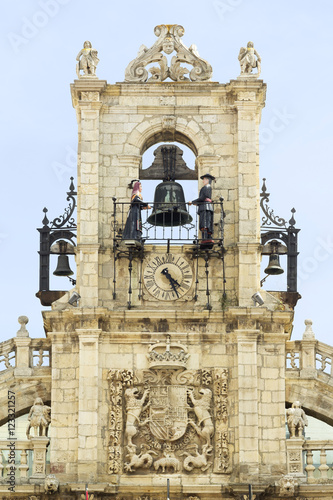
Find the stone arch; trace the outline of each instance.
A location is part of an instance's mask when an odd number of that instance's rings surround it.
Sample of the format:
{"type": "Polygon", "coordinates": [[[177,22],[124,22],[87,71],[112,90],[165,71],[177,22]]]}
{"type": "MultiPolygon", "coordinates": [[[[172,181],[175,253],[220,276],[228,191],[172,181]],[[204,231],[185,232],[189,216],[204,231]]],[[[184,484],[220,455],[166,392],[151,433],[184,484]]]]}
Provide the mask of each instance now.
{"type": "Polygon", "coordinates": [[[28,376],[24,378],[14,376],[13,371],[10,376],[5,372],[7,376],[5,382],[2,381],[0,393],[0,426],[5,424],[8,420],[8,390],[15,392],[15,416],[18,417],[28,412],[33,404],[36,397],[41,397],[44,404],[50,404],[51,398],[51,374],[36,378],[28,376]]]}
{"type": "Polygon", "coordinates": [[[128,143],[136,147],[136,154],[142,155],[149,148],[155,144],[161,142],[178,142],[187,146],[197,156],[203,153],[203,148],[205,153],[213,153],[212,144],[208,134],[201,128],[199,124],[192,119],[188,120],[182,117],[175,117],[172,115],[165,115],[148,121],[142,122],[131,132],[128,139],[128,143]]]}
{"type": "Polygon", "coordinates": [[[332,385],[320,380],[313,378],[303,379],[290,378],[292,379],[286,379],[286,405],[289,406],[295,401],[300,401],[303,408],[307,415],[312,416],[332,426],[333,426],[333,396],[332,385]]]}

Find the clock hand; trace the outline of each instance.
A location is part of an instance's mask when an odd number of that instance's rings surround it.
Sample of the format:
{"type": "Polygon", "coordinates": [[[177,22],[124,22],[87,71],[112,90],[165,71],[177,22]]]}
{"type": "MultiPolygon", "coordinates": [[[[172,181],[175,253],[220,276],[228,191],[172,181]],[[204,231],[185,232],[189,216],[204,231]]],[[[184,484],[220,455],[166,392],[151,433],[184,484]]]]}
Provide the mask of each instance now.
{"type": "Polygon", "coordinates": [[[168,279],[173,281],[173,283],[179,287],[181,286],[176,279],[172,278],[172,277],[168,271],[168,270],[166,267],[161,273],[165,275],[168,279]]]}
{"type": "Polygon", "coordinates": [[[175,285],[180,286],[178,282],[174,279],[172,277],[168,271],[167,267],[166,269],[165,267],[161,272],[161,274],[165,275],[168,280],[169,280],[170,284],[176,295],[179,299],[179,295],[175,286],[175,285]]]}

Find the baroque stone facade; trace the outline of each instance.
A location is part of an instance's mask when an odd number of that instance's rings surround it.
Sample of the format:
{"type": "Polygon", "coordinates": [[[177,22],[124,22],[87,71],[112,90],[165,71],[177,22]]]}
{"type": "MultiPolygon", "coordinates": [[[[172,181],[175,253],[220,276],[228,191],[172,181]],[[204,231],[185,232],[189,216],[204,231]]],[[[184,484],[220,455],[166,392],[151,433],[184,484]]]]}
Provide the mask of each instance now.
{"type": "MultiPolygon", "coordinates": [[[[2,345],[0,352],[5,366],[0,385],[0,401],[5,403],[9,386],[16,397],[17,416],[31,411],[28,439],[16,442],[20,454],[16,489],[9,498],[77,498],[127,500],[159,500],[165,497],[169,478],[171,499],[207,500],[214,498],[238,499],[253,498],[319,498],[332,498],[332,485],[325,454],[332,444],[304,441],[307,409],[331,423],[333,402],[327,389],[332,383],[324,369],[333,359],[333,350],[316,341],[308,319],[306,335],[301,343],[290,341],[294,310],[285,302],[267,300],[258,308],[250,298],[260,289],[259,127],[267,87],[259,78],[261,60],[252,43],[240,51],[241,76],[225,84],[211,81],[212,69],[193,45],[188,49],[182,42],[184,29],[177,25],[162,25],[154,28],[158,39],[151,48],[141,47],[138,56],[127,66],[124,83],[110,84],[96,76],[97,53],[88,41],[78,55],[78,79],[70,86],[79,129],[78,149],[77,276],[75,288],[56,301],[43,314],[46,339],[31,339],[26,329],[27,317],[19,317],[21,328],[15,338],[2,345]],[[139,179],[144,151],[158,143],[176,142],[191,149],[196,158],[188,177],[198,179],[208,172],[216,178],[211,203],[215,203],[214,231],[224,230],[223,249],[194,250],[195,242],[159,245],[149,242],[131,247],[118,245],[123,214],[118,207],[129,200],[131,180],[139,179]],[[149,281],[156,261],[185,276],[184,294],[150,294],[149,281]],[[320,450],[320,466],[313,465],[313,453],[320,450]],[[225,219],[221,215],[220,197],[224,198],[225,219]],[[80,301],[68,302],[74,290],[80,301]],[[286,438],[286,417],[291,439],[286,438]],[[30,436],[30,427],[36,427],[35,436],[30,436]],[[188,63],[193,67],[190,71],[181,65],[188,63]],[[168,66],[166,55],[174,54],[168,66]],[[159,67],[146,67],[158,61],[159,67]],[[315,365],[321,359],[322,371],[315,365]]],[[[5,482],[11,469],[1,463],[1,498],[9,497],[5,482]]],[[[6,422],[5,404],[0,406],[1,422],[6,422]]]]}

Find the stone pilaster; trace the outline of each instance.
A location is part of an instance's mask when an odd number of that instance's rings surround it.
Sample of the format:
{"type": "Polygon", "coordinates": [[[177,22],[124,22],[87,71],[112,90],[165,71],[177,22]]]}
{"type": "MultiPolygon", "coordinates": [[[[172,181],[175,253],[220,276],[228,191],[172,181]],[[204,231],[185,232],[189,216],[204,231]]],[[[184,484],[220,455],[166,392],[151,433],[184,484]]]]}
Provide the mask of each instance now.
{"type": "Polygon", "coordinates": [[[78,433],[79,437],[78,448],[78,479],[84,481],[96,481],[97,477],[98,445],[98,419],[99,397],[99,354],[98,356],[100,330],[76,330],[79,338],[79,399],[78,422],[78,433]]]}
{"type": "Polygon", "coordinates": [[[259,193],[259,126],[262,103],[257,94],[259,86],[249,90],[245,82],[236,84],[237,99],[235,105],[237,112],[238,186],[238,214],[238,248],[239,252],[238,273],[239,279],[238,288],[239,306],[251,306],[251,296],[259,289],[260,273],[260,216],[259,193]]]}
{"type": "Polygon", "coordinates": [[[100,97],[106,86],[106,81],[101,81],[97,79],[82,79],[75,81],[71,87],[73,100],[73,104],[76,108],[79,130],[78,161],[78,205],[77,218],[79,247],[76,254],[77,272],[77,287],[81,296],[81,307],[96,307],[98,303],[98,265],[99,233],[98,229],[99,215],[99,165],[100,143],[100,112],[102,104],[100,97]]]}
{"type": "Polygon", "coordinates": [[[305,478],[304,470],[303,449],[302,449],[304,441],[304,437],[300,437],[296,438],[291,438],[286,441],[287,453],[287,463],[288,473],[294,476],[304,480],[305,478]]]}
{"type": "Polygon", "coordinates": [[[239,458],[240,481],[250,482],[251,475],[257,476],[259,470],[259,438],[258,429],[259,425],[258,406],[257,349],[257,337],[259,332],[255,330],[236,330],[238,357],[237,355],[238,372],[238,424],[239,458]]]}
{"type": "Polygon", "coordinates": [[[49,443],[49,438],[44,436],[31,437],[31,441],[33,444],[33,472],[31,478],[30,476],[30,481],[34,482],[42,479],[46,477],[46,450],[49,443]]]}
{"type": "Polygon", "coordinates": [[[16,366],[14,370],[15,376],[28,376],[32,374],[32,369],[30,366],[30,353],[31,337],[15,337],[14,341],[16,348],[16,366]]]}

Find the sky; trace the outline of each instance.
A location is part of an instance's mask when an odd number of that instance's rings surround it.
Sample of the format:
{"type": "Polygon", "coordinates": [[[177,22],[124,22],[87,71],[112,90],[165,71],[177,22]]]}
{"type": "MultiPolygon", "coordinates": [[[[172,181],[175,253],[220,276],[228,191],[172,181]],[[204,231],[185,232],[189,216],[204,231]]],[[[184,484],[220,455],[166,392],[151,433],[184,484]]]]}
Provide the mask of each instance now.
{"type": "MultiPolygon", "coordinates": [[[[331,25],[333,9],[332,0],[167,0],[115,1],[109,0],[2,0],[1,32],[1,83],[3,99],[0,119],[2,146],[0,197],[0,235],[1,289],[0,342],[13,337],[19,328],[17,317],[24,314],[29,317],[28,329],[31,337],[44,337],[40,301],[34,296],[38,289],[39,264],[38,259],[39,235],[36,228],[41,226],[44,205],[49,209],[50,219],[60,215],[67,205],[66,196],[70,176],[76,176],[77,122],[70,95],[70,84],[75,78],[76,57],[86,39],[98,50],[99,63],[96,74],[110,84],[123,81],[126,66],[136,55],[142,43],[149,47],[155,42],[154,27],[159,24],[180,24],[185,28],[184,45],[197,44],[200,55],[213,66],[213,81],[227,83],[239,75],[238,51],[251,39],[262,59],[262,78],[267,84],[267,97],[260,129],[260,176],[267,179],[267,188],[270,193],[270,206],[276,214],[289,220],[291,208],[296,207],[296,225],[299,229],[299,292],[303,296],[296,307],[293,340],[302,338],[305,318],[313,319],[313,329],[318,340],[330,344],[333,331],[331,324],[333,264],[332,183],[332,85],[333,77],[332,54],[333,38],[331,25]]],[[[285,287],[285,275],[266,281],[267,289],[281,289],[285,287]]],[[[192,186],[186,194],[190,197],[197,189],[192,186]]],[[[53,281],[54,287],[62,288],[53,281]]]]}

